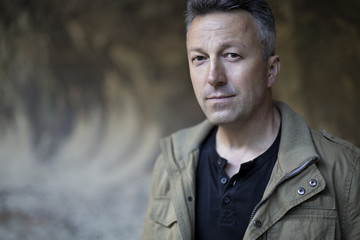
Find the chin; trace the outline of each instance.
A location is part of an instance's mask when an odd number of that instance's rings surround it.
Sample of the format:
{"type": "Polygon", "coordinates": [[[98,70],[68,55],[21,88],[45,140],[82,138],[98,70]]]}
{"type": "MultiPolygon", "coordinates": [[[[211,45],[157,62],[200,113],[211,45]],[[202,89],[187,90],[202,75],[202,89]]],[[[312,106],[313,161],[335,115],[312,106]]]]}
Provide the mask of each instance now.
{"type": "Polygon", "coordinates": [[[236,120],[236,118],[232,116],[227,116],[222,115],[218,116],[207,116],[207,118],[211,124],[220,126],[225,125],[231,124],[235,122],[236,120]]]}
{"type": "Polygon", "coordinates": [[[218,112],[214,112],[205,114],[210,123],[214,125],[221,126],[232,125],[236,123],[244,122],[249,116],[249,114],[245,111],[236,111],[236,109],[231,110],[218,112]]]}

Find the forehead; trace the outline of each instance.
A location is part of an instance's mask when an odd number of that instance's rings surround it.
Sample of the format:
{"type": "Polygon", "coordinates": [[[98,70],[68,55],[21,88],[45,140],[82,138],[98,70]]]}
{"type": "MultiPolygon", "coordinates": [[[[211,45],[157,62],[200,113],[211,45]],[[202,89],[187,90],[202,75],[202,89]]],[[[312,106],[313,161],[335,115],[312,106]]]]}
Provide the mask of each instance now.
{"type": "Polygon", "coordinates": [[[230,12],[218,12],[202,15],[196,17],[191,24],[187,34],[187,38],[188,42],[192,42],[203,39],[208,39],[214,37],[219,40],[224,39],[224,40],[229,39],[249,37],[249,38],[258,37],[258,26],[253,16],[249,13],[245,11],[241,10],[237,10],[230,12]]]}

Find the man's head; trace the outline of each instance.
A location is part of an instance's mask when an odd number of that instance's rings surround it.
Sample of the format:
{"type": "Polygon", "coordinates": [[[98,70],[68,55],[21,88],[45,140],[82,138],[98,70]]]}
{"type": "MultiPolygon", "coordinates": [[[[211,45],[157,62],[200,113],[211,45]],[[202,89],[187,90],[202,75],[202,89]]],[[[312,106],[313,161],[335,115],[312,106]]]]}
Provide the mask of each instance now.
{"type": "Polygon", "coordinates": [[[248,12],[253,16],[257,23],[259,30],[259,38],[261,42],[262,50],[262,55],[265,61],[271,56],[275,54],[276,50],[276,32],[273,14],[269,6],[265,0],[188,0],[187,6],[186,23],[186,30],[188,31],[195,17],[211,13],[220,12],[231,12],[235,10],[244,10],[248,12]]]}
{"type": "MultiPolygon", "coordinates": [[[[188,19],[187,40],[187,48],[190,74],[196,97],[207,118],[215,125],[236,125],[252,121],[257,121],[263,117],[263,113],[268,111],[272,104],[271,87],[275,83],[280,67],[280,58],[274,53],[275,49],[263,51],[264,42],[261,38],[261,27],[253,14],[242,8],[232,8],[228,11],[221,10],[210,10],[211,0],[203,7],[209,10],[203,11],[197,10],[197,14],[192,14],[196,8],[192,7],[194,0],[190,0],[189,9],[188,19]]],[[[254,6],[264,1],[254,0],[242,4],[250,9],[257,9],[256,15],[263,16],[261,5],[254,6]]]]}

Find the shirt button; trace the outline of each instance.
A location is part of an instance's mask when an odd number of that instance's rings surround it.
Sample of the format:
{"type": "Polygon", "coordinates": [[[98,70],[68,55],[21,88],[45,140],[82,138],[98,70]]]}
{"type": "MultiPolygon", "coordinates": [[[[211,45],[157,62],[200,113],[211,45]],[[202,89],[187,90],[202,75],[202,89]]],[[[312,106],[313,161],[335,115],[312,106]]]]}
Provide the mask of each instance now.
{"type": "Polygon", "coordinates": [[[221,182],[224,186],[227,182],[227,178],[223,177],[222,179],[221,177],[221,182]]]}
{"type": "Polygon", "coordinates": [[[222,164],[222,160],[223,159],[219,158],[217,163],[219,164],[217,165],[221,165],[222,164]]]}
{"type": "Polygon", "coordinates": [[[231,202],[231,199],[228,197],[224,197],[224,202],[227,204],[231,202]]]}
{"type": "Polygon", "coordinates": [[[253,224],[254,224],[255,227],[260,228],[262,226],[262,222],[259,220],[254,220],[253,224]]]}

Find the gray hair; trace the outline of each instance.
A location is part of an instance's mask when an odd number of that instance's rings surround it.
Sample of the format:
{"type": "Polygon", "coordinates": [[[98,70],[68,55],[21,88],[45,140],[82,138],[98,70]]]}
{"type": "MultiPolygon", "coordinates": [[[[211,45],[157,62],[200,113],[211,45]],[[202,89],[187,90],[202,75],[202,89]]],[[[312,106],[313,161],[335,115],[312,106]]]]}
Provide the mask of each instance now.
{"type": "Polygon", "coordinates": [[[186,19],[186,31],[188,31],[192,22],[196,16],[217,12],[229,12],[235,10],[244,10],[248,12],[253,16],[257,23],[259,28],[259,39],[261,42],[262,52],[262,56],[265,61],[271,56],[275,55],[276,49],[276,34],[275,21],[271,10],[269,6],[265,0],[188,0],[187,6],[186,19]]]}

